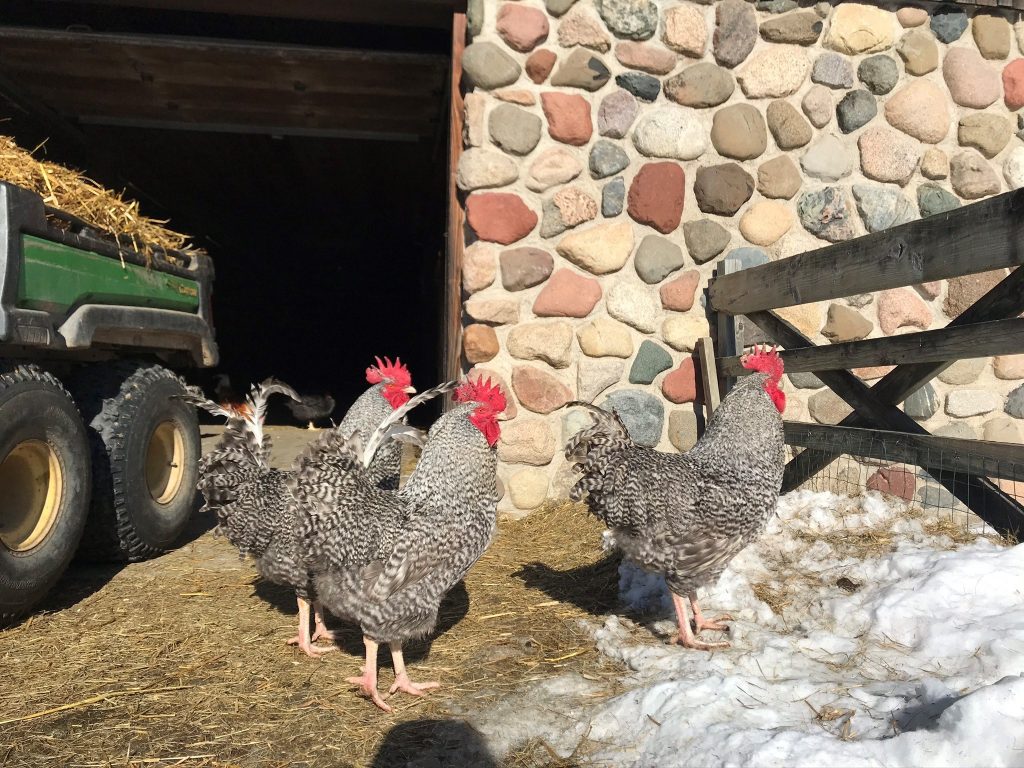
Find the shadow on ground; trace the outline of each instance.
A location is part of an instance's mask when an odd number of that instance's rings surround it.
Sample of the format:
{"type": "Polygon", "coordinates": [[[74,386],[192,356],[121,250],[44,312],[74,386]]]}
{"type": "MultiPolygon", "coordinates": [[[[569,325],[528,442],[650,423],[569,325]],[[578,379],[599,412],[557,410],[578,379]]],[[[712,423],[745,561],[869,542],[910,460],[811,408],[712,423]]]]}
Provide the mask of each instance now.
{"type": "Polygon", "coordinates": [[[542,562],[532,562],[524,565],[512,575],[521,579],[528,587],[540,590],[555,600],[572,604],[594,616],[604,615],[617,605],[618,571],[621,555],[613,552],[596,562],[566,570],[557,570],[542,562]]]}
{"type": "Polygon", "coordinates": [[[370,764],[371,768],[392,768],[396,766],[416,767],[421,766],[444,766],[452,768],[498,768],[499,763],[490,751],[483,736],[466,722],[459,720],[422,719],[403,722],[393,727],[388,733],[370,764]]]}

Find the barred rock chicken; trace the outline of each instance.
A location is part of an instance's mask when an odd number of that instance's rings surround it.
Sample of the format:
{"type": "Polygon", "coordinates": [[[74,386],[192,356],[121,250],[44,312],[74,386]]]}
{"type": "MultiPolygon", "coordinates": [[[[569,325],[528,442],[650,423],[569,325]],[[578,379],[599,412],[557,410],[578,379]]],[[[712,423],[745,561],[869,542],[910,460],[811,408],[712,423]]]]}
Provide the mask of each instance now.
{"type": "MultiPolygon", "coordinates": [[[[402,643],[433,632],[443,596],[460,581],[488,547],[494,532],[497,505],[495,445],[500,433],[497,417],[507,407],[500,388],[487,381],[462,382],[455,394],[456,406],[438,419],[429,431],[419,462],[405,487],[397,495],[383,494],[356,471],[349,471],[344,479],[349,490],[344,503],[325,504],[311,518],[307,532],[317,592],[331,612],[360,623],[367,655],[362,675],[348,679],[381,709],[391,711],[377,690],[377,653],[380,642],[390,644],[396,678],[388,694],[400,691],[419,696],[440,683],[413,683],[403,662],[402,643]],[[360,527],[373,526],[369,534],[360,527]]],[[[316,473],[304,474],[316,461],[312,461],[297,471],[297,484],[318,485],[316,473]]],[[[355,464],[350,450],[349,466],[355,464]]]]}
{"type": "Polygon", "coordinates": [[[223,437],[216,447],[199,461],[200,480],[197,486],[205,498],[204,510],[214,510],[218,517],[218,529],[239,551],[240,555],[253,557],[258,573],[269,581],[295,589],[299,611],[298,635],[287,642],[298,645],[309,657],[332,650],[334,646],[323,648],[312,644],[320,639],[333,639],[333,635],[325,628],[321,606],[314,600],[315,634],[310,634],[311,585],[299,534],[300,528],[286,483],[289,473],[270,467],[271,439],[262,428],[270,394],[281,393],[296,401],[300,398],[290,387],[272,378],[252,387],[251,393],[241,405],[219,405],[198,395],[182,396],[185,400],[212,413],[228,419],[223,437]]]}
{"type": "Polygon", "coordinates": [[[568,441],[564,455],[584,473],[569,493],[573,501],[586,497],[590,510],[609,526],[614,543],[629,558],[648,571],[665,574],[679,622],[678,642],[685,647],[706,650],[730,645],[698,640],[691,629],[682,596],[689,596],[696,630],[727,630],[725,615],[712,621],[704,618],[697,603],[696,588],[714,583],[734,556],[759,536],[776,507],[783,473],[784,453],[782,418],[786,395],[778,388],[784,365],[775,350],[755,350],[741,360],[745,368],[754,371],[732,389],[714,413],[701,440],[686,454],[668,454],[634,444],[618,416],[582,402],[569,403],[589,408],[596,423],[568,441]]]}

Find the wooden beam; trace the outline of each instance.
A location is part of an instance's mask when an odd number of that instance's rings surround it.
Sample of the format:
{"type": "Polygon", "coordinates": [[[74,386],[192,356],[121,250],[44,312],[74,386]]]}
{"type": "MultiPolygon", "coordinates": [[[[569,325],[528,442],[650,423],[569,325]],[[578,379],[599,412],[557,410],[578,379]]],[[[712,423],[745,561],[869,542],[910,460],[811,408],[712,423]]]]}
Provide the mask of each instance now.
{"type": "MultiPolygon", "coordinates": [[[[887,337],[790,350],[780,353],[787,373],[843,370],[868,366],[882,366],[895,365],[911,359],[918,363],[987,357],[997,355],[1024,353],[1024,318],[1014,318],[887,337]]],[[[739,376],[750,373],[740,365],[740,355],[718,360],[719,369],[728,376],[739,376]]]]}
{"type": "MultiPolygon", "coordinates": [[[[739,319],[732,315],[716,311],[715,316],[716,320],[717,350],[718,356],[723,358],[739,355],[743,347],[741,331],[739,327],[739,319]]],[[[714,271],[717,276],[723,276],[732,274],[741,270],[741,262],[737,259],[725,258],[714,271]]],[[[722,397],[726,396],[736,382],[735,377],[728,376],[719,368],[718,372],[719,380],[719,389],[722,397]]]]}
{"type": "Polygon", "coordinates": [[[787,444],[815,450],[836,451],[856,457],[866,457],[896,463],[904,463],[946,472],[955,472],[1013,480],[1024,480],[1024,445],[942,437],[932,435],[859,428],[832,426],[788,421],[783,424],[787,444]]]}
{"type": "MultiPolygon", "coordinates": [[[[464,103],[461,87],[462,59],[467,37],[467,21],[465,13],[455,13],[452,18],[451,62],[449,108],[448,192],[448,208],[445,274],[445,300],[444,304],[441,369],[446,380],[461,377],[462,307],[461,275],[464,243],[463,222],[464,216],[456,182],[457,170],[462,151],[463,137],[464,103]]],[[[450,392],[445,397],[445,408],[451,407],[452,401],[450,392]]]]}
{"type": "Polygon", "coordinates": [[[1024,188],[887,230],[748,269],[713,280],[709,287],[710,305],[714,310],[731,314],[744,314],[956,277],[1024,264],[1024,188]]]}
{"type": "Polygon", "coordinates": [[[712,338],[708,337],[701,337],[698,342],[697,347],[700,362],[707,421],[710,421],[714,411],[720,403],[720,395],[718,383],[718,374],[712,338]]]}

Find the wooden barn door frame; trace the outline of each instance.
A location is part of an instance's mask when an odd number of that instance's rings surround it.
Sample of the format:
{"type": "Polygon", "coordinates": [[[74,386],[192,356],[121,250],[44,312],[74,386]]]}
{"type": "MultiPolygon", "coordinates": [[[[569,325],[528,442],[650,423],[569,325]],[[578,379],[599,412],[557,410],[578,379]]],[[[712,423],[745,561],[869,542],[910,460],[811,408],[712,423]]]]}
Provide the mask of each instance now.
{"type": "MultiPolygon", "coordinates": [[[[464,101],[461,87],[462,57],[466,45],[467,21],[465,12],[455,12],[452,17],[451,62],[449,93],[448,209],[446,239],[445,292],[444,304],[441,370],[445,380],[461,377],[461,348],[462,326],[461,277],[464,244],[463,229],[464,216],[456,183],[456,173],[462,151],[463,137],[464,101]]],[[[450,392],[445,397],[445,407],[450,408],[452,401],[450,392]]]]}

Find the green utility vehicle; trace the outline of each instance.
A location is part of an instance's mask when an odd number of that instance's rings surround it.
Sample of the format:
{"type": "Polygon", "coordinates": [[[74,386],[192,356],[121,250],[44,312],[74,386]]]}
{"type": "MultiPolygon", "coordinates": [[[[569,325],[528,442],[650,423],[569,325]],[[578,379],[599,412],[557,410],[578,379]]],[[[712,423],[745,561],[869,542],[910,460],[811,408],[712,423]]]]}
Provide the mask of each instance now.
{"type": "Polygon", "coordinates": [[[136,560],[170,548],[181,533],[192,511],[200,446],[195,409],[174,397],[186,390],[175,370],[216,365],[218,355],[210,313],[213,267],[206,254],[155,249],[146,257],[123,239],[93,231],[85,221],[45,206],[38,194],[0,182],[0,619],[26,613],[55,583],[76,553],[82,558],[136,560]]]}

